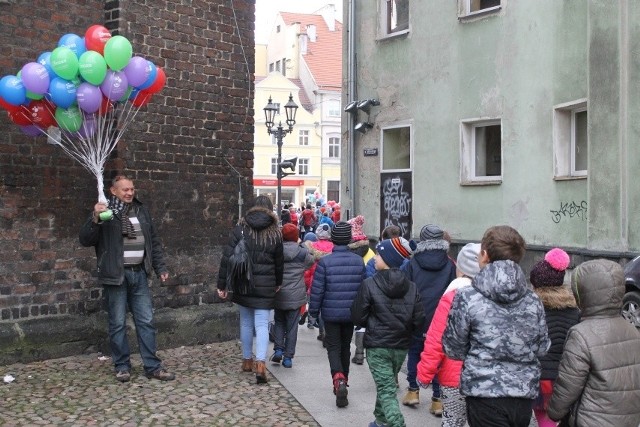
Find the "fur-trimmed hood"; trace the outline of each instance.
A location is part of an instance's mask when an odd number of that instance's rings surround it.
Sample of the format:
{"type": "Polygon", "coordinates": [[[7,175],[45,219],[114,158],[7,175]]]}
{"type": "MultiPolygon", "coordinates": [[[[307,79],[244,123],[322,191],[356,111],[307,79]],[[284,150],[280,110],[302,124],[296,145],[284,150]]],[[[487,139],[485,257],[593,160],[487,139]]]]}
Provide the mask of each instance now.
{"type": "Polygon", "coordinates": [[[370,248],[368,239],[364,239],[366,240],[360,240],[349,243],[348,246],[349,250],[354,253],[364,258],[365,256],[368,252],[370,248]]]}
{"type": "Polygon", "coordinates": [[[281,231],[278,225],[278,217],[271,211],[262,207],[254,207],[249,209],[243,218],[238,222],[242,227],[249,230],[253,239],[263,245],[265,245],[269,242],[275,242],[282,239],[281,231]]]}
{"type": "Polygon", "coordinates": [[[565,286],[559,286],[557,287],[542,287],[534,288],[534,291],[538,296],[546,309],[552,309],[556,310],[568,308],[578,308],[574,297],[570,289],[565,286]]]}
{"type": "Polygon", "coordinates": [[[332,253],[334,245],[331,241],[325,240],[320,240],[316,242],[306,241],[305,244],[315,261],[316,261],[325,256],[332,253]]]}

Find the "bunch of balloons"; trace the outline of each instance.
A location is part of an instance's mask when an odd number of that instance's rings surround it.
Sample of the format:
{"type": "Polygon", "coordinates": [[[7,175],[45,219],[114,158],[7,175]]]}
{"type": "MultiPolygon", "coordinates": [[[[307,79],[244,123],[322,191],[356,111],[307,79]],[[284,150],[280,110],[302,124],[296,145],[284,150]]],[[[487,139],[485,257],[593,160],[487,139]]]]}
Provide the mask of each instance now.
{"type": "Polygon", "coordinates": [[[159,92],[165,84],[166,76],[163,69],[140,56],[133,56],[132,46],[128,39],[119,35],[114,36],[102,25],[93,25],[85,32],[84,37],[74,34],[66,34],[59,39],[58,45],[53,51],[40,53],[36,61],[25,64],[16,75],[7,75],[0,79],[0,106],[7,110],[9,118],[27,134],[33,136],[47,133],[47,129],[53,126],[71,136],[86,137],[95,131],[98,118],[107,114],[119,104],[130,103],[132,107],[140,108],[149,102],[153,94],[159,92]]]}

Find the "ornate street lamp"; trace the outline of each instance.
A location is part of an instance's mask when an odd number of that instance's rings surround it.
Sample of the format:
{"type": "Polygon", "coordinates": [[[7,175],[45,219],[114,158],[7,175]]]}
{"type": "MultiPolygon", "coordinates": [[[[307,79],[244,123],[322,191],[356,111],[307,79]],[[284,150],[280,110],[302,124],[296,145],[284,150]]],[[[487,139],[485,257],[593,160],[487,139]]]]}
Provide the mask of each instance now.
{"type": "Polygon", "coordinates": [[[283,128],[281,121],[275,129],[274,124],[275,115],[278,111],[278,107],[272,102],[272,98],[269,96],[268,104],[263,108],[265,115],[265,123],[269,135],[275,135],[278,149],[277,156],[277,212],[279,219],[281,216],[281,179],[291,173],[282,172],[282,168],[295,168],[295,161],[282,162],[281,154],[283,139],[286,134],[291,133],[296,122],[295,118],[298,106],[293,100],[291,92],[288,100],[284,107],[286,116],[286,123],[288,129],[283,128]]]}

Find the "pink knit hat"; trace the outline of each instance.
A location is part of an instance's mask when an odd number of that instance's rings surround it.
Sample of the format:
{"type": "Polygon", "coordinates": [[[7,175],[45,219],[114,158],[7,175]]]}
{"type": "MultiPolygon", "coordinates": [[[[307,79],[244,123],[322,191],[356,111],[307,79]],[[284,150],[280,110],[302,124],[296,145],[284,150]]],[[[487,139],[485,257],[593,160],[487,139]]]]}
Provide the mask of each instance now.
{"type": "Polygon", "coordinates": [[[530,273],[530,279],[531,283],[534,287],[553,286],[562,286],[564,281],[565,271],[568,267],[570,263],[570,256],[563,250],[558,248],[554,248],[545,254],[544,259],[535,264],[530,273]]]}
{"type": "Polygon", "coordinates": [[[348,221],[352,228],[352,241],[357,241],[364,240],[368,239],[366,235],[363,230],[364,223],[365,219],[362,215],[358,215],[348,221]]]}

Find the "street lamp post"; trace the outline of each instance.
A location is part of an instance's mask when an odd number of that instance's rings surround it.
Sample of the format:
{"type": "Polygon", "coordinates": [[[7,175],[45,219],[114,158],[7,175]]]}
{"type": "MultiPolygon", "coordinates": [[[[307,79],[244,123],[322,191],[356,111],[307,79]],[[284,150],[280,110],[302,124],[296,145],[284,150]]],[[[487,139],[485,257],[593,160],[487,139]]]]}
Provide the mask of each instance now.
{"type": "Polygon", "coordinates": [[[278,107],[272,102],[272,98],[269,97],[268,103],[264,109],[267,130],[269,135],[274,135],[276,139],[278,151],[277,152],[277,213],[279,218],[281,218],[281,181],[283,176],[290,175],[282,172],[282,167],[291,167],[292,169],[296,166],[290,162],[286,165],[282,165],[281,153],[284,135],[292,132],[295,124],[295,118],[298,106],[293,100],[292,94],[290,94],[288,102],[284,107],[286,115],[286,123],[288,129],[283,128],[281,121],[274,129],[274,122],[275,116],[278,111],[278,107]]]}

